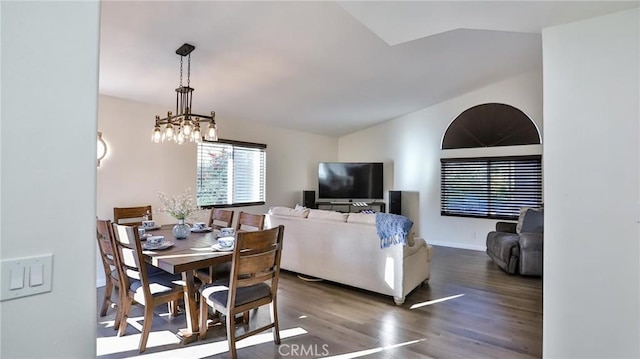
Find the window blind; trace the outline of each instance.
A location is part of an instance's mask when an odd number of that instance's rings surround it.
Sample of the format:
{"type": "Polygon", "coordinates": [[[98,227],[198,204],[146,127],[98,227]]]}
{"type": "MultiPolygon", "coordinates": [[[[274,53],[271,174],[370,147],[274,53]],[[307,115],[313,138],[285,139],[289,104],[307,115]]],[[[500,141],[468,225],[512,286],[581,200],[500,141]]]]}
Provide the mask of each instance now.
{"type": "Polygon", "coordinates": [[[216,142],[202,142],[197,145],[197,204],[202,207],[265,204],[266,155],[266,145],[223,140],[216,142]]]}
{"type": "Polygon", "coordinates": [[[540,207],[542,203],[542,172],[540,155],[521,157],[445,159],[441,159],[441,214],[449,216],[461,216],[502,219],[517,219],[520,207],[540,207]]]}

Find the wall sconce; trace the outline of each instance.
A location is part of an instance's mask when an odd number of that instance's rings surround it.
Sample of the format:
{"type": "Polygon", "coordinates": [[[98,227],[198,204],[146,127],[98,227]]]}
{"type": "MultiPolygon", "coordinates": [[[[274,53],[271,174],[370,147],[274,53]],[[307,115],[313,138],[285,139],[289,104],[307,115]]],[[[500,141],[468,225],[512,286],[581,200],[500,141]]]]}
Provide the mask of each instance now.
{"type": "Polygon", "coordinates": [[[102,133],[101,132],[97,132],[97,167],[100,167],[100,163],[102,159],[106,156],[107,151],[107,147],[106,143],[102,137],[102,133]]]}

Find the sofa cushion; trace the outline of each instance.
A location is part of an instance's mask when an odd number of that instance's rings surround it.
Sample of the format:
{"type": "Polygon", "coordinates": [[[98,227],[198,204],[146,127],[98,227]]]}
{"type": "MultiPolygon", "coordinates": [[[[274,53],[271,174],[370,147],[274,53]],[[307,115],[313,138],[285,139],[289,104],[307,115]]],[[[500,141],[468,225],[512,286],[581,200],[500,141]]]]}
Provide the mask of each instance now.
{"type": "Polygon", "coordinates": [[[516,274],[518,260],[520,256],[520,250],[518,242],[519,235],[515,234],[502,232],[497,232],[493,231],[488,234],[486,242],[486,252],[496,265],[508,273],[512,274],[516,274]]]}
{"type": "Polygon", "coordinates": [[[353,223],[368,224],[375,225],[376,223],[376,214],[374,213],[350,213],[347,219],[347,223],[353,223]]]}
{"type": "Polygon", "coordinates": [[[309,214],[309,209],[304,208],[302,209],[292,209],[292,208],[276,206],[277,207],[271,207],[268,214],[277,215],[289,216],[294,217],[307,218],[309,214]]]}
{"type": "Polygon", "coordinates": [[[516,227],[516,233],[520,234],[526,232],[539,233],[543,233],[543,209],[531,208],[524,207],[520,211],[518,223],[516,227]]]}
{"type": "Polygon", "coordinates": [[[308,219],[313,219],[333,221],[342,222],[347,222],[348,214],[334,211],[320,210],[315,210],[313,209],[309,211],[308,219]]]}

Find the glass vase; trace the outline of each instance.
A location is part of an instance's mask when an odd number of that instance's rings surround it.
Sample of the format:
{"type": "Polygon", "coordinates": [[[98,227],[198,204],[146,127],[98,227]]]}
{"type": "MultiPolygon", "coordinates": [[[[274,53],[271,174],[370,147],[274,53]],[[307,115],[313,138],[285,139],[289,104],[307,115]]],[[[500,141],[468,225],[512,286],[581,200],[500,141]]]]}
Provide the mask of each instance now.
{"type": "Polygon", "coordinates": [[[177,224],[172,228],[172,232],[173,236],[177,239],[185,239],[189,236],[190,232],[190,226],[186,224],[185,223],[184,219],[179,219],[177,224]]]}

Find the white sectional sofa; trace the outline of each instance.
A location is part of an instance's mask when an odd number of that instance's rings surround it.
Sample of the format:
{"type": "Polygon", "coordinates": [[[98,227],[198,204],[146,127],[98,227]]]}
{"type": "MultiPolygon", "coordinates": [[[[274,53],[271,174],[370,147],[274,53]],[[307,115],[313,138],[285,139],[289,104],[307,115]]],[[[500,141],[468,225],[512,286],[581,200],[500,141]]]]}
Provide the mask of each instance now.
{"type": "Polygon", "coordinates": [[[421,238],[409,238],[407,246],[396,244],[386,248],[381,248],[375,221],[376,214],[344,213],[322,210],[294,209],[283,207],[272,207],[266,217],[266,226],[271,227],[279,225],[285,225],[281,268],[287,270],[391,296],[398,305],[404,303],[406,295],[419,285],[430,279],[430,264],[433,248],[421,238]]]}

